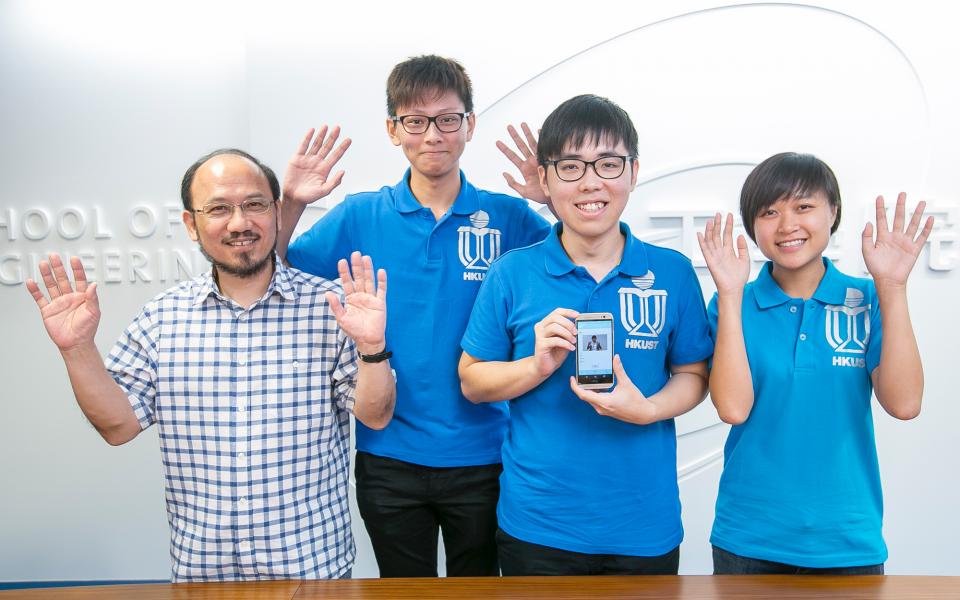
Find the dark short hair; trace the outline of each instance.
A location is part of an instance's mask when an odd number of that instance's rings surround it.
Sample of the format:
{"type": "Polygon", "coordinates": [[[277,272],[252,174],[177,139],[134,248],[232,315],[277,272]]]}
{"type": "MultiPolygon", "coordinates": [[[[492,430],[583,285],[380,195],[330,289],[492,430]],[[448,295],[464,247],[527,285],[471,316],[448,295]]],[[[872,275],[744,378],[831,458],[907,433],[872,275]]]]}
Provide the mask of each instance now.
{"type": "Polygon", "coordinates": [[[210,159],[222,155],[234,155],[242,157],[254,163],[260,170],[268,182],[274,200],[280,200],[280,184],[273,170],[245,151],[234,148],[222,148],[213,151],[199,158],[186,170],[181,183],[181,197],[185,211],[193,210],[191,188],[197,170],[210,159]]]}
{"type": "Polygon", "coordinates": [[[562,103],[547,117],[542,126],[538,142],[537,159],[541,164],[560,156],[566,146],[579,147],[589,139],[598,142],[606,138],[616,143],[621,142],[625,145],[629,156],[637,157],[638,134],[627,112],[614,102],[606,98],[591,94],[587,94],[574,97],[562,103]]]}
{"type": "Polygon", "coordinates": [[[435,55],[424,55],[410,58],[396,65],[388,77],[386,90],[387,110],[389,116],[397,116],[398,107],[409,106],[428,97],[438,97],[449,91],[455,91],[463,103],[466,112],[473,112],[472,85],[464,67],[456,60],[435,55]]]}
{"type": "Polygon", "coordinates": [[[838,182],[835,175],[828,165],[814,155],[791,152],[784,152],[769,157],[756,166],[747,177],[741,190],[740,203],[740,214],[745,229],[750,238],[755,241],[754,222],[760,213],[781,199],[804,198],[821,191],[827,198],[830,206],[836,208],[836,218],[831,229],[831,234],[839,228],[841,213],[841,200],[838,182]]]}

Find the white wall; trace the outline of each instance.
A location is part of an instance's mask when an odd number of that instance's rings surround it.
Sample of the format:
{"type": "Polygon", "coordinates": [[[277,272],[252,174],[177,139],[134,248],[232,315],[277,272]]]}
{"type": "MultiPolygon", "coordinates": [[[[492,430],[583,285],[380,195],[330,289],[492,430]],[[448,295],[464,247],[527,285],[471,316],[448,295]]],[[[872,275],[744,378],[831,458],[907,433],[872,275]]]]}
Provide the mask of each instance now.
{"type": "MultiPolygon", "coordinates": [[[[875,410],[887,510],[888,574],[960,574],[955,553],[960,446],[952,432],[960,415],[949,377],[957,355],[957,221],[960,216],[960,115],[960,42],[954,32],[957,11],[944,2],[721,5],[704,1],[586,4],[571,1],[458,5],[432,0],[411,5],[225,2],[186,3],[4,1],[0,3],[0,296],[3,308],[0,420],[0,581],[100,579],[162,579],[169,576],[168,537],[156,436],[151,431],[124,447],[109,448],[86,423],[75,404],[58,354],[45,335],[34,305],[20,282],[34,273],[36,258],[52,250],[83,255],[102,285],[99,345],[104,352],[144,301],[182,276],[205,267],[179,225],[178,186],[184,168],[213,147],[233,145],[248,149],[279,170],[308,126],[338,122],[355,142],[343,163],[347,177],[332,198],[398,181],[406,162],[384,136],[384,80],[393,64],[413,54],[436,53],[460,58],[473,78],[480,126],[462,161],[472,181],[507,192],[500,173],[509,167],[493,145],[509,122],[539,123],[562,99],[587,91],[610,96],[630,112],[640,131],[641,181],[623,218],[646,240],[682,249],[699,263],[694,232],[714,210],[735,210],[740,183],[752,165],[778,150],[812,151],[828,161],[840,177],[844,200],[843,223],[830,251],[842,270],[862,273],[857,238],[874,196],[908,190],[912,201],[926,199],[940,220],[911,280],[910,301],[928,377],[922,417],[902,424],[875,410]],[[452,25],[440,24],[439,12],[452,10],[452,25]]],[[[709,573],[708,540],[725,431],[708,402],[679,421],[681,489],[686,532],[680,572],[709,573]]],[[[360,553],[354,576],[374,576],[377,571],[360,520],[356,520],[360,553]]],[[[700,269],[705,292],[713,293],[709,275],[700,269]]],[[[323,211],[317,208],[304,217],[306,226],[323,211]]]]}

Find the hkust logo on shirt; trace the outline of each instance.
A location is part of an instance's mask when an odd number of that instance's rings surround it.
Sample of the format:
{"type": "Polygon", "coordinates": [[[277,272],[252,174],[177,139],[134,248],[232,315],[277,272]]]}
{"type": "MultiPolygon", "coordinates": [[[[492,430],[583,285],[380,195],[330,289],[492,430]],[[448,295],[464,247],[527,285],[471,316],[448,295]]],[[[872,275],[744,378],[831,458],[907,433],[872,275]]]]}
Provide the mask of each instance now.
{"type": "Polygon", "coordinates": [[[652,350],[658,347],[660,334],[664,328],[666,316],[667,291],[654,289],[655,275],[649,270],[644,276],[631,278],[634,287],[624,287],[619,289],[620,312],[621,322],[628,334],[623,344],[626,349],[637,349],[652,350]]]}
{"type": "Polygon", "coordinates": [[[826,340],[834,350],[832,361],[833,366],[861,368],[865,367],[865,354],[870,335],[870,319],[869,315],[870,305],[864,305],[864,294],[856,288],[847,288],[844,305],[825,305],[825,332],[826,340]]]}
{"type": "Polygon", "coordinates": [[[464,281],[481,281],[492,263],[500,254],[501,230],[488,227],[490,219],[488,213],[480,209],[469,216],[470,226],[462,226],[458,228],[458,250],[459,258],[465,269],[463,276],[464,281]]]}

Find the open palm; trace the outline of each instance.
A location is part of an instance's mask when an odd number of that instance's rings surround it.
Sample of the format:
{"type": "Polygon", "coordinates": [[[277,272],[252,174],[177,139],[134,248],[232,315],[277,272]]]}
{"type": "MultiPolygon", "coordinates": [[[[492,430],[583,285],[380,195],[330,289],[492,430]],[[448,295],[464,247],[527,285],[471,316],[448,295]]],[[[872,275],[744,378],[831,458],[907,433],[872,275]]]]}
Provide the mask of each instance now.
{"type": "Polygon", "coordinates": [[[371,258],[355,251],[351,256],[351,262],[349,266],[344,258],[337,263],[345,294],[344,304],[340,302],[336,295],[328,292],[326,296],[336,319],[342,330],[353,339],[363,353],[382,351],[385,341],[387,276],[383,268],[376,272],[378,278],[374,281],[374,269],[371,258]]]}
{"type": "Polygon", "coordinates": [[[865,265],[877,284],[905,285],[920,253],[932,229],[934,221],[933,217],[928,217],[918,236],[919,227],[925,207],[925,202],[920,201],[905,229],[905,213],[906,193],[900,193],[897,200],[892,228],[888,228],[883,196],[876,198],[876,240],[874,236],[872,223],[867,222],[862,235],[862,249],[865,265]]]}
{"type": "Polygon", "coordinates": [[[745,286],[749,279],[751,264],[744,235],[738,236],[735,250],[733,243],[733,214],[727,213],[726,222],[721,236],[721,213],[716,213],[715,217],[707,221],[703,235],[698,232],[698,241],[708,268],[715,282],[718,293],[723,294],[740,290],[745,286]]]}
{"type": "Polygon", "coordinates": [[[42,319],[49,336],[59,349],[66,350],[87,342],[93,342],[101,315],[96,292],[96,284],[87,284],[84,270],[79,259],[75,257],[70,260],[76,283],[76,291],[71,285],[64,266],[59,256],[50,254],[48,261],[42,261],[39,266],[40,272],[49,296],[49,301],[41,291],[37,282],[31,279],[27,281],[26,286],[40,309],[42,319]]]}
{"type": "Polygon", "coordinates": [[[322,126],[314,139],[314,129],[309,130],[295,153],[289,160],[283,180],[283,195],[285,199],[307,204],[326,196],[341,183],[345,171],[340,170],[331,176],[331,172],[351,144],[351,140],[347,137],[339,146],[333,148],[340,134],[340,128],[335,126],[328,137],[327,126],[322,126]]]}
{"type": "Polygon", "coordinates": [[[518,182],[508,173],[504,171],[503,175],[507,183],[516,193],[522,197],[545,205],[549,200],[544,193],[540,183],[537,158],[537,141],[527,123],[523,122],[521,126],[526,140],[523,139],[512,125],[508,126],[508,132],[519,150],[518,154],[508,147],[506,143],[498,140],[496,144],[498,149],[515,165],[522,175],[522,182],[518,182]]]}

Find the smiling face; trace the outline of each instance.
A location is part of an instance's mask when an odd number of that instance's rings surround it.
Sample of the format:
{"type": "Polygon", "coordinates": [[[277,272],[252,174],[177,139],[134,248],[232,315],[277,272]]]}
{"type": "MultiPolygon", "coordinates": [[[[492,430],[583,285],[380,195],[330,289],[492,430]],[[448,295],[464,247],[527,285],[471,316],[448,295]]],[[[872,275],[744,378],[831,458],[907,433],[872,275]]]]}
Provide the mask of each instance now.
{"type": "MultiPolygon", "coordinates": [[[[475,125],[475,116],[471,113],[465,120],[458,131],[445,133],[438,130],[435,123],[431,123],[425,132],[418,134],[407,133],[402,125],[391,120],[387,119],[387,132],[393,144],[401,147],[411,166],[414,176],[437,179],[459,172],[459,160],[465,148],[466,143],[471,139],[475,125]]],[[[397,107],[397,115],[423,115],[429,117],[434,117],[441,114],[466,112],[464,102],[455,91],[450,90],[438,95],[428,94],[420,100],[411,104],[397,107]]]]}
{"type": "Polygon", "coordinates": [[[237,206],[248,200],[262,200],[270,203],[270,209],[263,214],[249,215],[236,207],[230,216],[220,219],[212,218],[206,214],[184,211],[183,219],[191,238],[199,243],[201,251],[218,272],[244,278],[251,277],[272,266],[279,225],[279,214],[267,179],[257,166],[249,160],[238,155],[225,154],[212,157],[197,170],[191,186],[192,208],[199,209],[212,204],[229,204],[237,206]]]}
{"type": "Polygon", "coordinates": [[[781,198],[768,207],[760,210],[753,222],[755,240],[762,254],[774,263],[774,273],[797,274],[809,269],[817,270],[822,268],[822,255],[830,241],[831,229],[836,219],[836,208],[829,203],[826,193],[819,191],[803,197],[781,198]]]}
{"type": "MultiPolygon", "coordinates": [[[[619,220],[637,180],[637,160],[629,159],[620,176],[613,179],[600,178],[593,166],[587,166],[583,176],[577,181],[564,181],[558,176],[555,164],[540,165],[539,169],[541,186],[544,192],[550,199],[554,209],[564,226],[563,236],[572,235],[587,243],[600,241],[608,237],[620,235],[619,220]]],[[[590,162],[606,157],[625,156],[630,154],[622,141],[614,143],[607,138],[597,142],[587,137],[581,146],[576,148],[566,146],[560,156],[553,157],[553,160],[574,159],[590,162]]],[[[602,162],[596,165],[602,169],[602,162]]]]}

